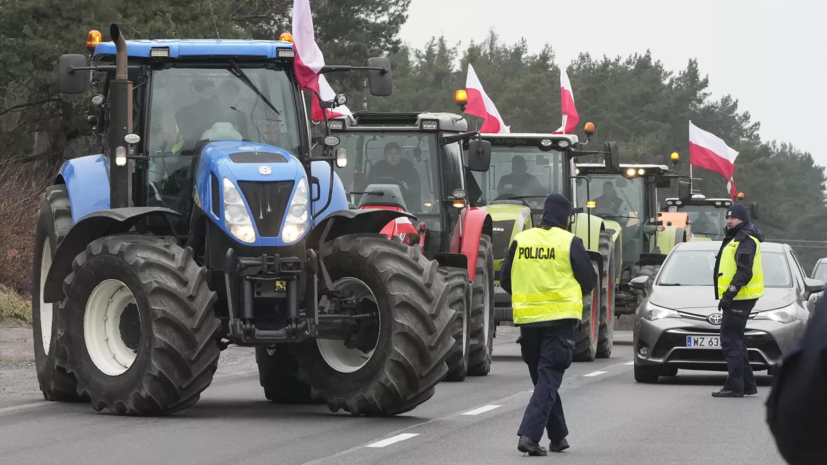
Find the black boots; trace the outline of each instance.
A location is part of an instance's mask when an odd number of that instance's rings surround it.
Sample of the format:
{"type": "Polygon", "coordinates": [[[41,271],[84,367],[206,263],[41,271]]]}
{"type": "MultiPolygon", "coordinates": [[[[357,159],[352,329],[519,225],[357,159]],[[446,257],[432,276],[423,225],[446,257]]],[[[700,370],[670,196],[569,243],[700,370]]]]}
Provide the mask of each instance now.
{"type": "Polygon", "coordinates": [[[544,447],[540,446],[537,442],[525,436],[521,436],[518,443],[518,450],[523,453],[526,453],[531,456],[547,456],[547,451],[544,447]]]}
{"type": "Polygon", "coordinates": [[[744,397],[744,392],[740,392],[732,391],[724,388],[720,390],[712,393],[712,396],[718,398],[733,398],[738,397],[736,398],[744,397]]]}
{"type": "Polygon", "coordinates": [[[569,448],[570,447],[566,439],[564,438],[558,443],[551,442],[550,445],[549,449],[553,452],[561,452],[569,448]]]}

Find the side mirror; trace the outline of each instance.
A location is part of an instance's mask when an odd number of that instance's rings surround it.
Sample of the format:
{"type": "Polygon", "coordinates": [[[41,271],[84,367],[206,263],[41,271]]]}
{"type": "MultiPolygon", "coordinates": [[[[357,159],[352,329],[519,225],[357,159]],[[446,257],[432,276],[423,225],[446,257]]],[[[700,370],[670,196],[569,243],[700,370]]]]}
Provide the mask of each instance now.
{"type": "Polygon", "coordinates": [[[465,164],[468,169],[472,171],[484,172],[489,170],[491,158],[491,142],[478,139],[473,139],[469,141],[469,148],[465,155],[466,157],[465,164]]]}
{"type": "Polygon", "coordinates": [[[393,85],[392,73],[390,61],[386,58],[380,57],[373,57],[368,59],[368,67],[375,68],[382,68],[382,71],[374,70],[368,71],[370,91],[373,96],[385,97],[392,95],[393,85]]]}
{"type": "Polygon", "coordinates": [[[604,148],[605,156],[604,154],[605,166],[609,169],[611,174],[617,174],[621,173],[620,168],[620,162],[619,147],[617,143],[612,141],[604,142],[604,148]]]}
{"type": "Polygon", "coordinates": [[[630,286],[635,289],[645,291],[648,289],[649,281],[649,276],[638,276],[630,281],[630,286]]]}
{"type": "Polygon", "coordinates": [[[74,95],[84,93],[90,78],[90,70],[77,70],[77,68],[88,68],[87,59],[84,55],[76,54],[68,54],[60,56],[58,73],[59,81],[59,93],[74,95]]]}
{"type": "Polygon", "coordinates": [[[758,212],[759,214],[758,206],[757,202],[751,202],[749,206],[749,211],[751,219],[754,220],[759,219],[758,212]]]}
{"type": "Polygon", "coordinates": [[[683,181],[678,181],[678,196],[679,200],[684,201],[691,200],[691,186],[689,182],[683,181]]]}
{"type": "Polygon", "coordinates": [[[809,278],[805,278],[805,292],[808,294],[807,299],[810,295],[824,291],[827,286],[823,281],[818,280],[809,278]]]}

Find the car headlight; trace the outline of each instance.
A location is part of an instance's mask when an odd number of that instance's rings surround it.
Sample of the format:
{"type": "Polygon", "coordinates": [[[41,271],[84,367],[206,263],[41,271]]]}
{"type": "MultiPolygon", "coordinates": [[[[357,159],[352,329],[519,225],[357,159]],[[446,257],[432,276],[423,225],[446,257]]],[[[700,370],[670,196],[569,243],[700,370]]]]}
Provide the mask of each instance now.
{"type": "Polygon", "coordinates": [[[245,243],[251,243],[255,242],[256,238],[255,230],[242,197],[233,183],[229,179],[223,178],[224,219],[226,227],[237,239],[245,243]]]}
{"type": "Polygon", "coordinates": [[[306,179],[302,177],[297,186],[291,202],[288,208],[284,227],[282,233],[282,239],[284,243],[291,243],[297,241],[307,230],[309,215],[308,188],[306,179]]]}
{"type": "Polygon", "coordinates": [[[681,318],[680,314],[676,311],[668,309],[651,304],[647,304],[644,310],[644,314],[643,316],[645,320],[653,321],[665,318],[681,318]]]}
{"type": "Polygon", "coordinates": [[[794,307],[788,307],[781,309],[757,313],[753,320],[770,320],[785,324],[792,323],[798,318],[794,307]]]}

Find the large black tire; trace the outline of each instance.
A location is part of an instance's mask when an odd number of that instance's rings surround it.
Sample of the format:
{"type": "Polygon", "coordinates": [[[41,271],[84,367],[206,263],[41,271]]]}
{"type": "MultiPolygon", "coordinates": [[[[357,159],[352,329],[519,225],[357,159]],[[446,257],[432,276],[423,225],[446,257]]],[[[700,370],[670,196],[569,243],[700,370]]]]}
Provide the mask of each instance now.
{"type": "Polygon", "coordinates": [[[339,237],[321,246],[321,253],[331,278],[335,281],[350,277],[362,281],[373,294],[380,317],[377,344],[364,365],[347,372],[333,368],[322,355],[319,341],[309,341],[296,348],[301,370],[308,375],[312,396],[324,398],[333,412],[343,409],[354,415],[382,416],[400,414],[411,410],[433,396],[435,385],[446,376],[448,369],[446,361],[458,348],[452,333],[460,313],[449,306],[450,288],[440,274],[437,262],[425,259],[419,246],[408,247],[396,239],[388,240],[386,236],[378,234],[364,235],[360,234],[339,237]]]}
{"type": "Polygon", "coordinates": [[[55,401],[72,401],[85,400],[77,392],[77,382],[74,376],[66,372],[64,368],[56,365],[56,352],[61,350],[57,340],[57,319],[54,310],[59,309],[59,303],[47,304],[41,301],[45,279],[57,248],[73,225],[71,206],[65,185],[56,185],[46,189],[41,206],[35,236],[32,282],[32,310],[34,351],[38,383],[45,399],[55,401]]]}
{"type": "Polygon", "coordinates": [[[314,403],[314,399],[311,398],[310,387],[300,373],[298,361],[290,344],[277,344],[272,347],[256,346],[256,361],[259,373],[260,383],[264,390],[266,399],[272,402],[280,404],[307,404],[314,403]]]}
{"type": "Polygon", "coordinates": [[[467,269],[453,267],[440,267],[440,276],[449,286],[447,300],[449,306],[460,314],[455,321],[452,333],[457,349],[447,360],[448,372],[444,381],[461,382],[465,380],[469,367],[469,351],[471,339],[469,324],[470,318],[467,310],[470,301],[467,269]]]}
{"type": "MultiPolygon", "coordinates": [[[[648,286],[650,289],[654,282],[654,280],[661,266],[662,265],[646,265],[640,267],[638,271],[638,276],[648,276],[648,286]]],[[[642,292],[638,291],[638,306],[644,302],[645,298],[642,292]]]]}
{"type": "MultiPolygon", "coordinates": [[[[573,361],[582,362],[590,362],[594,360],[597,354],[598,338],[600,291],[600,287],[598,284],[590,294],[583,296],[583,314],[582,319],[579,325],[575,330],[576,345],[573,357],[573,361]]],[[[595,273],[599,276],[599,270],[598,263],[592,258],[592,263],[595,273]]]]}
{"type": "Polygon", "coordinates": [[[472,288],[471,324],[470,331],[471,344],[470,349],[468,374],[472,376],[484,376],[488,374],[491,368],[495,328],[494,307],[494,277],[493,272],[494,256],[491,238],[487,235],[481,235],[476,267],[475,279],[472,288]]]}
{"type": "Polygon", "coordinates": [[[216,343],[222,323],[214,316],[213,305],[216,297],[207,284],[207,271],[192,259],[192,249],[179,247],[174,239],[141,235],[117,235],[101,238],[91,243],[73,262],[73,271],[64,282],[66,296],[59,313],[59,343],[65,350],[66,358],[57,361],[78,379],[77,393],[89,396],[95,410],[107,409],[117,414],[146,415],[165,415],[187,408],[198,401],[201,392],[209,386],[216,370],[220,352],[216,343]],[[85,316],[88,312],[92,322],[101,320],[91,317],[103,311],[106,318],[118,319],[118,333],[113,329],[103,329],[105,335],[112,330],[106,345],[111,349],[112,339],[133,351],[134,359],[130,364],[118,362],[127,369],[119,374],[101,361],[100,354],[107,354],[100,343],[94,350],[95,341],[100,341],[93,331],[86,333],[85,316]],[[122,315],[113,304],[116,295],[124,295],[129,290],[133,302],[124,304],[122,315]],[[116,286],[107,305],[99,295],[107,295],[116,286]],[[90,354],[90,343],[97,358],[97,363],[90,354]],[[107,366],[111,373],[106,374],[100,366],[107,366]],[[102,309],[96,302],[106,306],[102,309]]]}
{"type": "Polygon", "coordinates": [[[615,298],[615,256],[611,233],[604,231],[600,233],[599,246],[599,251],[603,258],[603,271],[600,277],[601,290],[598,337],[597,358],[610,358],[612,351],[614,330],[615,298]]]}

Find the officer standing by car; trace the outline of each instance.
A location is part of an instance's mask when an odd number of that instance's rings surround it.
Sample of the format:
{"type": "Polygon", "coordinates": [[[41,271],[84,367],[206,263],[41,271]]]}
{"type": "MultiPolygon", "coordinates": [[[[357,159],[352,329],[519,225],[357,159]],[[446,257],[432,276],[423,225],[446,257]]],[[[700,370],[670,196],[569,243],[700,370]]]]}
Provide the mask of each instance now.
{"type": "Polygon", "coordinates": [[[514,238],[501,269],[501,287],[512,295],[513,321],[521,330],[520,342],[523,359],[528,366],[530,375],[535,388],[518,432],[519,437],[518,450],[533,456],[546,456],[548,451],[539,444],[545,428],[550,440],[550,450],[560,452],[570,447],[567,440],[568,431],[558,390],[566,369],[571,365],[575,345],[574,332],[583,315],[583,296],[591,292],[596,283],[596,274],[581,240],[568,231],[573,210],[570,202],[561,194],[552,194],[545,201],[541,227],[523,231],[514,238]]]}
{"type": "Polygon", "coordinates": [[[713,280],[715,284],[716,299],[719,299],[719,308],[723,313],[720,333],[722,347],[728,370],[728,377],[722,389],[713,393],[713,397],[740,397],[757,394],[757,387],[748,356],[744,335],[748,318],[758,299],[764,295],[764,284],[760,250],[764,235],[751,222],[746,208],[741,204],[734,204],[726,211],[726,236],[716,259],[713,280]]]}

